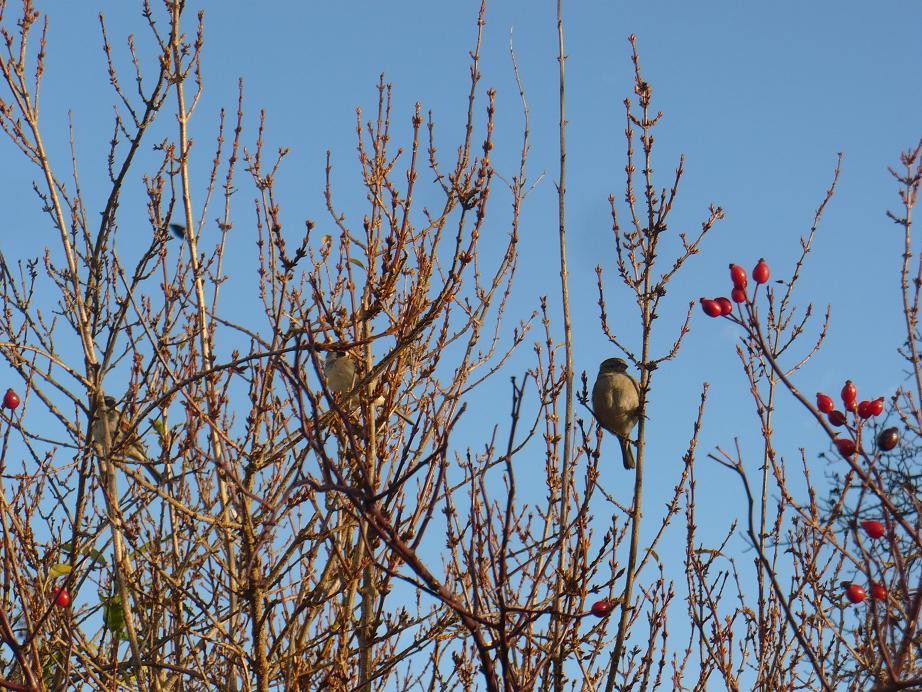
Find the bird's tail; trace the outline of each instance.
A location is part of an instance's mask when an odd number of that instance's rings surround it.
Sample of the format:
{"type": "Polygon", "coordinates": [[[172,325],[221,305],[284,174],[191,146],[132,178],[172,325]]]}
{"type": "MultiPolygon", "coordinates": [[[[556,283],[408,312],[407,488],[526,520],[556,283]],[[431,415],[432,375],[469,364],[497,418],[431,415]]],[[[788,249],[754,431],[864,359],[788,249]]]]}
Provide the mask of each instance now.
{"type": "Polygon", "coordinates": [[[624,468],[630,470],[635,468],[635,460],[633,455],[631,442],[628,438],[619,436],[618,439],[620,444],[622,455],[624,468]]]}

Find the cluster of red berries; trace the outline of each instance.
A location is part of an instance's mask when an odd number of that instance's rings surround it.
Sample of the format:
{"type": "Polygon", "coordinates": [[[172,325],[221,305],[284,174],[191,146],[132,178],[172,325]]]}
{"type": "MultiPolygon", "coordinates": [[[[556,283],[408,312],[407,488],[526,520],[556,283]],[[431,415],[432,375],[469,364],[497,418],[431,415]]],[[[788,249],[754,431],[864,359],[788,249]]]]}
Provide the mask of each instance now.
{"type": "MultiPolygon", "coordinates": [[[[858,423],[865,420],[882,415],[884,411],[884,398],[880,397],[872,400],[858,400],[857,388],[851,380],[846,380],[840,394],[844,410],[852,413],[858,423]]],[[[852,604],[864,602],[869,594],[874,601],[886,601],[888,596],[886,587],[879,583],[871,581],[867,589],[861,585],[853,582],[842,582],[845,598],[852,604]]],[[[816,408],[827,417],[831,425],[838,427],[846,425],[847,419],[845,412],[836,409],[833,398],[823,393],[816,393],[816,408]]],[[[889,451],[895,448],[900,440],[898,428],[892,427],[881,431],[877,437],[878,448],[883,451],[889,451]]],[[[881,522],[874,520],[865,520],[860,523],[861,528],[870,539],[877,540],[883,537],[887,531],[881,522]]],[[[840,454],[847,458],[855,454],[857,446],[853,439],[842,437],[835,437],[833,442],[840,454]]]]}
{"type": "MultiPolygon", "coordinates": [[[[851,603],[856,604],[863,602],[868,595],[866,590],[860,585],[853,582],[843,582],[842,585],[845,590],[846,597],[851,603]]],[[[880,601],[886,600],[888,593],[886,588],[882,585],[876,582],[871,582],[869,588],[872,599],[880,601]]]]}
{"type": "MultiPolygon", "coordinates": [[[[746,289],[748,281],[745,269],[735,264],[730,264],[730,275],[733,286],[729,299],[725,297],[720,297],[713,299],[703,298],[699,299],[703,310],[710,317],[726,316],[732,313],[733,308],[731,300],[736,303],[744,303],[747,298],[746,289]]],[[[764,259],[760,259],[752,271],[752,277],[756,284],[765,284],[770,279],[770,270],[764,259]]]]}
{"type": "MultiPolygon", "coordinates": [[[[879,397],[873,400],[863,400],[859,402],[857,396],[857,388],[851,380],[847,380],[841,391],[841,398],[844,410],[851,412],[861,420],[865,420],[882,415],[884,411],[884,397],[879,397]]],[[[837,427],[845,426],[848,420],[844,412],[836,409],[833,399],[825,393],[817,393],[816,398],[817,410],[826,415],[830,424],[837,427]]],[[[877,439],[878,447],[884,451],[889,451],[896,447],[899,440],[899,433],[897,428],[888,428],[880,432],[877,439]]],[[[845,457],[851,457],[856,452],[856,443],[853,439],[836,437],[833,442],[840,454],[845,457]]]]}
{"type": "MultiPolygon", "coordinates": [[[[733,303],[746,303],[747,273],[740,265],[730,264],[730,275],[733,287],[729,298],[721,297],[711,299],[702,297],[700,301],[703,311],[710,317],[729,316],[733,311],[733,303]]],[[[841,397],[844,410],[851,412],[857,419],[864,420],[882,415],[884,411],[884,398],[858,401],[857,389],[852,381],[848,379],[842,389],[841,397]]],[[[846,425],[847,419],[845,412],[836,409],[833,399],[825,394],[817,392],[817,407],[828,419],[833,426],[840,427],[846,425]]],[[[898,428],[887,428],[878,435],[877,443],[880,450],[889,451],[895,448],[899,440],[898,428]]],[[[842,587],[848,600],[854,604],[863,602],[868,594],[864,587],[853,582],[843,582],[842,587]]],[[[855,454],[857,447],[855,440],[838,436],[832,440],[840,454],[846,458],[855,454]]],[[[866,520],[860,526],[869,537],[876,540],[884,536],[886,527],[878,521],[866,520]]],[[[756,284],[764,284],[770,279],[770,270],[764,259],[760,259],[752,271],[752,278],[756,284]]],[[[887,589],[879,583],[871,581],[868,589],[873,600],[883,601],[887,599],[887,589]]],[[[600,601],[593,605],[591,612],[599,617],[603,617],[611,611],[607,601],[600,601]]]]}
{"type": "MultiPolygon", "coordinates": [[[[876,399],[857,401],[857,389],[851,380],[847,380],[841,392],[841,396],[844,408],[848,411],[855,413],[862,419],[880,416],[884,410],[884,398],[880,397],[876,399]]],[[[843,413],[835,410],[832,398],[822,393],[817,393],[817,406],[821,412],[826,413],[833,425],[840,426],[845,423],[845,417],[843,413]]]]}
{"type": "MultiPolygon", "coordinates": [[[[886,587],[879,583],[871,581],[867,590],[860,585],[853,582],[843,582],[842,587],[844,590],[846,598],[853,604],[857,604],[862,602],[866,599],[869,591],[873,600],[886,601],[888,594],[886,587]]],[[[874,520],[865,520],[859,524],[869,538],[876,540],[882,538],[887,530],[881,522],[874,520]]]]}

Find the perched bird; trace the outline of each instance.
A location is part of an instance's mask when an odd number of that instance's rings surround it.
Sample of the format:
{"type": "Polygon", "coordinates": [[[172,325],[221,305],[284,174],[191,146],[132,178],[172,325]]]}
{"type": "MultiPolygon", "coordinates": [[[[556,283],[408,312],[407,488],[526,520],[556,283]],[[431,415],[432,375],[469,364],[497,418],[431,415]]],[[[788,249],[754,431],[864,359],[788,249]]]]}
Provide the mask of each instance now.
{"type": "Polygon", "coordinates": [[[631,446],[630,433],[639,420],[639,386],[632,376],[627,373],[627,364],[622,358],[608,358],[601,363],[598,375],[593,387],[592,398],[593,412],[600,425],[618,438],[622,453],[624,468],[633,470],[635,462],[631,446]]]}
{"type": "Polygon", "coordinates": [[[355,385],[356,375],[356,365],[354,359],[348,354],[342,351],[329,351],[325,357],[323,369],[327,387],[334,394],[345,394],[350,392],[355,385]]]}
{"type": "MultiPolygon", "coordinates": [[[[355,358],[343,351],[329,351],[324,361],[324,374],[327,386],[331,393],[343,395],[348,394],[355,387],[357,380],[357,371],[355,358]]],[[[381,406],[384,402],[384,398],[381,394],[372,402],[372,406],[381,406]]],[[[376,387],[377,380],[373,379],[367,386],[369,391],[373,391],[376,387]]],[[[350,397],[350,406],[354,406],[359,401],[358,396],[350,397]]]]}
{"type": "Polygon", "coordinates": [[[169,226],[170,229],[177,238],[181,239],[185,237],[186,231],[186,227],[183,225],[175,223],[170,223],[169,226]]]}
{"type": "Polygon", "coordinates": [[[112,456],[123,457],[129,460],[148,465],[149,460],[145,449],[135,431],[129,430],[129,423],[117,408],[116,398],[106,395],[103,401],[103,407],[98,411],[92,427],[92,434],[94,446],[100,456],[105,455],[107,431],[109,443],[108,448],[112,456]]]}

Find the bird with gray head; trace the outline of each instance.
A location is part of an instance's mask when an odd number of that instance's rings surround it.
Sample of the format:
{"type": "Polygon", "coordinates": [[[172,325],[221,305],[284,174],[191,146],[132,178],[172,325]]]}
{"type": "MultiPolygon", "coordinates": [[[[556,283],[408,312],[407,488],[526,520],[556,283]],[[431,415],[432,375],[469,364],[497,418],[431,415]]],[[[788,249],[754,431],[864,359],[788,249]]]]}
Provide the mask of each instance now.
{"type": "Polygon", "coordinates": [[[327,387],[334,394],[345,394],[350,392],[355,385],[356,373],[356,365],[354,359],[348,354],[342,351],[329,351],[326,356],[323,367],[327,387]]]}
{"type": "Polygon", "coordinates": [[[93,443],[98,455],[104,455],[105,446],[108,432],[109,451],[113,454],[140,463],[147,464],[149,460],[146,451],[136,433],[128,429],[129,423],[118,409],[116,398],[106,395],[103,400],[103,406],[97,413],[92,428],[93,443]]]}
{"type": "Polygon", "coordinates": [[[618,438],[622,453],[624,468],[631,469],[635,468],[635,463],[630,436],[632,430],[639,420],[639,387],[637,382],[627,371],[627,364],[622,358],[610,358],[602,361],[592,392],[592,402],[593,412],[600,425],[618,438]]]}
{"type": "MultiPolygon", "coordinates": [[[[346,352],[337,350],[328,352],[324,362],[323,368],[327,386],[331,393],[343,395],[352,391],[357,381],[357,369],[355,359],[346,352]]],[[[377,407],[384,403],[384,396],[379,394],[371,403],[377,407]]],[[[373,378],[367,385],[369,391],[374,391],[378,380],[373,378]]],[[[358,396],[352,396],[349,403],[352,407],[358,403],[358,396]]]]}

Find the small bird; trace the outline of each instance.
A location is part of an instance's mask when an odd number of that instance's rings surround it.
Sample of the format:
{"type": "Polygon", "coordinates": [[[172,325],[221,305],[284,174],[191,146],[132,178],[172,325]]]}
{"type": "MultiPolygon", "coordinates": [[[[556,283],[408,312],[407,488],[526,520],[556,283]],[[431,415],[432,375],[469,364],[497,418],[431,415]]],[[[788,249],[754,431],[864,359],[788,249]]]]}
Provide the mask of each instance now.
{"type": "Polygon", "coordinates": [[[143,464],[148,464],[149,460],[145,449],[137,435],[136,431],[129,430],[129,424],[117,407],[117,403],[114,397],[106,395],[103,400],[103,407],[97,414],[92,427],[93,442],[97,453],[102,457],[105,453],[106,433],[108,432],[109,445],[108,449],[113,456],[122,457],[143,464]]]}
{"type": "Polygon", "coordinates": [[[325,357],[323,369],[327,387],[333,394],[347,394],[354,388],[356,376],[356,365],[354,359],[348,354],[342,351],[329,351],[325,357]]]}
{"type": "Polygon", "coordinates": [[[175,223],[170,223],[169,226],[170,229],[177,238],[182,239],[185,237],[186,231],[186,227],[183,225],[175,223]]]}
{"type": "MultiPolygon", "coordinates": [[[[342,351],[329,351],[324,361],[324,374],[327,386],[331,393],[345,395],[352,391],[356,383],[356,360],[347,353],[342,351]]],[[[384,396],[379,394],[372,402],[372,406],[381,406],[384,402],[384,396]]],[[[367,386],[370,392],[376,388],[377,379],[373,379],[367,386]]],[[[358,404],[358,396],[350,397],[350,405],[358,404]]]]}
{"type": "Polygon", "coordinates": [[[639,386],[633,377],[627,373],[627,364],[622,358],[608,358],[601,363],[598,375],[593,387],[592,396],[593,412],[600,425],[618,438],[622,453],[624,467],[631,470],[636,466],[631,446],[630,433],[639,420],[639,386]]]}

